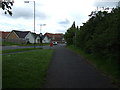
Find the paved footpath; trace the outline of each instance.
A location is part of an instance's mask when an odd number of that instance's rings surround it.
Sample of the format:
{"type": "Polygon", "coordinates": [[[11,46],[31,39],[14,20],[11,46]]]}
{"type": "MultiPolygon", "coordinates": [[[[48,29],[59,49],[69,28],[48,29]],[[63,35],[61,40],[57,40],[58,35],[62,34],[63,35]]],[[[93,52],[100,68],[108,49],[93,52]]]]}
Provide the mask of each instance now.
{"type": "Polygon", "coordinates": [[[53,59],[50,65],[47,76],[45,86],[44,84],[44,88],[114,88],[114,87],[110,82],[110,80],[106,77],[102,75],[102,74],[86,61],[83,59],[77,54],[64,47],[59,47],[61,48],[56,48],[53,59]]]}

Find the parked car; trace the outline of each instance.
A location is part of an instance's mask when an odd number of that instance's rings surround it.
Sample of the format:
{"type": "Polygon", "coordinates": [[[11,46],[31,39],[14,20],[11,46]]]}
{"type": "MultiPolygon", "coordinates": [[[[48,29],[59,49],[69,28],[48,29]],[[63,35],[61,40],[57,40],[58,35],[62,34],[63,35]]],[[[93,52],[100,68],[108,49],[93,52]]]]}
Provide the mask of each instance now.
{"type": "Polygon", "coordinates": [[[53,42],[53,45],[57,45],[57,42],[53,42]]]}

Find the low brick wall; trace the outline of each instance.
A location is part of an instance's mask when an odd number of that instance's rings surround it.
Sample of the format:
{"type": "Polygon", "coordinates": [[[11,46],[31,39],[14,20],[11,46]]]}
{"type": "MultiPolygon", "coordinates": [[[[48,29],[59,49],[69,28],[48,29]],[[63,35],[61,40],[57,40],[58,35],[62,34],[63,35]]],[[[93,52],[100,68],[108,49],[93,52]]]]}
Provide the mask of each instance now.
{"type": "Polygon", "coordinates": [[[20,39],[2,39],[2,41],[11,42],[19,44],[26,44],[28,42],[26,40],[20,39]]]}

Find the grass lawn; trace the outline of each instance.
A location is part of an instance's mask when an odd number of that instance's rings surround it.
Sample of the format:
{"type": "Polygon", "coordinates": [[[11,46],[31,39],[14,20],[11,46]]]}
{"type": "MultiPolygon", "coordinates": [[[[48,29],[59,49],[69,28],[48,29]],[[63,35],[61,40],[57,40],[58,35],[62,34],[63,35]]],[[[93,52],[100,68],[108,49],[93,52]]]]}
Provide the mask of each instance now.
{"type": "Polygon", "coordinates": [[[53,52],[55,52],[51,49],[49,49],[43,50],[42,49],[40,50],[28,52],[19,53],[15,54],[3,55],[2,58],[2,87],[5,88],[42,88],[45,81],[46,73],[48,69],[48,66],[52,58],[53,52]]]}
{"type": "Polygon", "coordinates": [[[22,48],[18,49],[14,49],[6,50],[2,50],[3,55],[5,53],[7,53],[18,52],[25,51],[36,50],[40,50],[42,48],[22,48]]]}
{"type": "Polygon", "coordinates": [[[2,41],[2,46],[7,46],[16,45],[20,45],[12,42],[10,42],[2,41]]]}
{"type": "Polygon", "coordinates": [[[112,79],[112,83],[118,85],[116,86],[120,87],[120,74],[119,67],[118,63],[116,63],[112,62],[114,63],[108,62],[108,60],[103,59],[105,58],[95,56],[90,54],[85,53],[84,51],[72,45],[70,46],[68,46],[68,48],[76,52],[82,56],[84,58],[90,63],[98,69],[102,71],[103,73],[104,74],[108,76],[112,79]]]}
{"type": "Polygon", "coordinates": [[[33,45],[38,46],[49,45],[49,43],[44,43],[40,44],[42,43],[38,44],[15,44],[17,43],[3,41],[3,42],[0,43],[2,46],[10,46],[14,45],[21,46],[35,46],[33,45]]]}

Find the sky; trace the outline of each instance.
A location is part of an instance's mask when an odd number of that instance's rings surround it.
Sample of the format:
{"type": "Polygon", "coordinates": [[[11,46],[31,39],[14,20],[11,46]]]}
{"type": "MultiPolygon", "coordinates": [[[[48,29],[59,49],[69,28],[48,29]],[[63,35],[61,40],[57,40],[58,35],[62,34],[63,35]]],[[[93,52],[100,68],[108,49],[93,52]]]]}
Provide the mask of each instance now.
{"type": "MultiPolygon", "coordinates": [[[[118,0],[35,0],[35,33],[39,34],[40,32],[40,24],[46,24],[45,26],[41,26],[41,33],[43,33],[43,34],[47,32],[50,33],[65,33],[67,29],[71,27],[71,26],[74,21],[76,22],[76,26],[82,26],[82,23],[85,23],[89,18],[90,13],[95,10],[96,10],[97,6],[101,7],[104,6],[109,6],[111,7],[116,6],[116,2],[120,1],[118,0]]],[[[0,31],[9,31],[16,30],[25,31],[29,31],[34,32],[34,2],[30,0],[30,2],[28,3],[24,3],[25,0],[14,0],[14,4],[12,8],[13,16],[11,16],[7,14],[5,15],[3,10],[0,7],[0,31]]]]}

